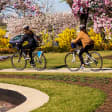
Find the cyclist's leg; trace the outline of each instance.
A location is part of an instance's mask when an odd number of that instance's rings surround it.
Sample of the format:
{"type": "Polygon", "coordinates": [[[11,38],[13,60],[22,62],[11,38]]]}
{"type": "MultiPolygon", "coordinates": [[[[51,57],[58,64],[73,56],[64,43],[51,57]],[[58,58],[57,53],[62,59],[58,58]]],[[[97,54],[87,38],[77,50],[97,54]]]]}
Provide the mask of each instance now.
{"type": "Polygon", "coordinates": [[[36,48],[30,45],[27,45],[23,47],[23,51],[27,56],[27,49],[29,49],[28,53],[29,51],[30,63],[30,64],[34,64],[34,60],[32,54],[35,49],[36,48]]]}
{"type": "Polygon", "coordinates": [[[34,64],[34,60],[32,55],[33,51],[37,48],[33,47],[32,47],[29,52],[29,56],[31,60],[30,61],[31,64],[34,64]]]}
{"type": "Polygon", "coordinates": [[[30,49],[30,46],[28,45],[26,45],[22,47],[22,52],[24,52],[27,57],[27,49],[30,49]]]}
{"type": "Polygon", "coordinates": [[[90,56],[92,55],[87,51],[90,51],[94,46],[92,43],[91,45],[87,45],[85,48],[85,52],[90,56]]]}
{"type": "Polygon", "coordinates": [[[82,53],[83,54],[85,51],[90,57],[91,55],[88,51],[93,48],[94,45],[87,45],[86,47],[81,49],[79,54],[79,58],[81,62],[81,65],[85,65],[84,64],[82,53]]]}
{"type": "Polygon", "coordinates": [[[85,52],[85,48],[81,48],[80,52],[79,53],[79,58],[82,66],[83,64],[84,66],[83,56],[81,55],[85,52]]]}

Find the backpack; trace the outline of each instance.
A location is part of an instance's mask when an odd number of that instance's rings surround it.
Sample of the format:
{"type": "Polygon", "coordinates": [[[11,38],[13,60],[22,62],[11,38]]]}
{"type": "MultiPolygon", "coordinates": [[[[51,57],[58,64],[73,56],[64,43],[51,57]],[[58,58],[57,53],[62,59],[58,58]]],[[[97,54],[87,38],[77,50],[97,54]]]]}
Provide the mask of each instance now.
{"type": "Polygon", "coordinates": [[[41,39],[40,41],[40,36],[38,36],[34,34],[34,36],[33,37],[36,44],[36,47],[39,47],[40,45],[41,39]]]}

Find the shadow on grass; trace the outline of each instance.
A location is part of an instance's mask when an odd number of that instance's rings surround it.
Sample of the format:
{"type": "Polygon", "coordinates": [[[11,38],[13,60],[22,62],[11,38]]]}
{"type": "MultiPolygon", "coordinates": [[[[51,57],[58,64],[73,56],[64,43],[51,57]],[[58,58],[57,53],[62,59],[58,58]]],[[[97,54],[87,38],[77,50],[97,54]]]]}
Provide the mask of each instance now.
{"type": "Polygon", "coordinates": [[[57,69],[66,67],[66,65],[58,65],[60,66],[55,66],[50,69],[57,69]]]}

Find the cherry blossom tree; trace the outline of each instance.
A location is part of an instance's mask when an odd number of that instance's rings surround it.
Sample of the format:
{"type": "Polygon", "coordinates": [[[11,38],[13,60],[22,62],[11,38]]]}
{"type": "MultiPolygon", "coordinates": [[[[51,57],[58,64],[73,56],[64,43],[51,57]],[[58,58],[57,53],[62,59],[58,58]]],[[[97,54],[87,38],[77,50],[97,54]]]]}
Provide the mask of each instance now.
{"type": "Polygon", "coordinates": [[[37,16],[42,13],[48,13],[52,12],[53,6],[53,0],[0,0],[0,11],[2,10],[6,10],[10,11],[8,10],[13,9],[17,14],[25,17],[26,16],[37,16]]]}
{"type": "Polygon", "coordinates": [[[87,25],[87,21],[90,17],[91,19],[94,23],[94,29],[97,33],[98,32],[103,28],[106,30],[107,29],[112,29],[112,0],[66,0],[66,1],[70,6],[72,9],[72,11],[75,17],[79,18],[80,22],[80,24],[84,24],[87,25]]]}
{"type": "Polygon", "coordinates": [[[7,4],[9,4],[9,0],[0,0],[0,13],[2,11],[7,4]]]}
{"type": "Polygon", "coordinates": [[[0,13],[2,10],[6,10],[13,9],[9,11],[15,10],[14,11],[18,14],[20,14],[24,16],[37,16],[40,12],[40,7],[39,7],[37,2],[34,1],[36,0],[0,0],[0,13]]]}

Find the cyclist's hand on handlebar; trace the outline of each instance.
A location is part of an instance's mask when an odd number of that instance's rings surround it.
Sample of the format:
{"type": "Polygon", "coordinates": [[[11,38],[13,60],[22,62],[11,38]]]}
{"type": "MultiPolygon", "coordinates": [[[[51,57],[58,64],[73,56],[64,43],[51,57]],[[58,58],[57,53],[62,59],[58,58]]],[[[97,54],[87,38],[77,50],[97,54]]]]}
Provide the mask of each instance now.
{"type": "Polygon", "coordinates": [[[18,45],[18,43],[15,44],[18,45]]]}
{"type": "Polygon", "coordinates": [[[20,43],[16,42],[16,45],[20,45],[20,43]]]}
{"type": "Polygon", "coordinates": [[[72,40],[71,43],[74,43],[74,40],[72,40]]]}

